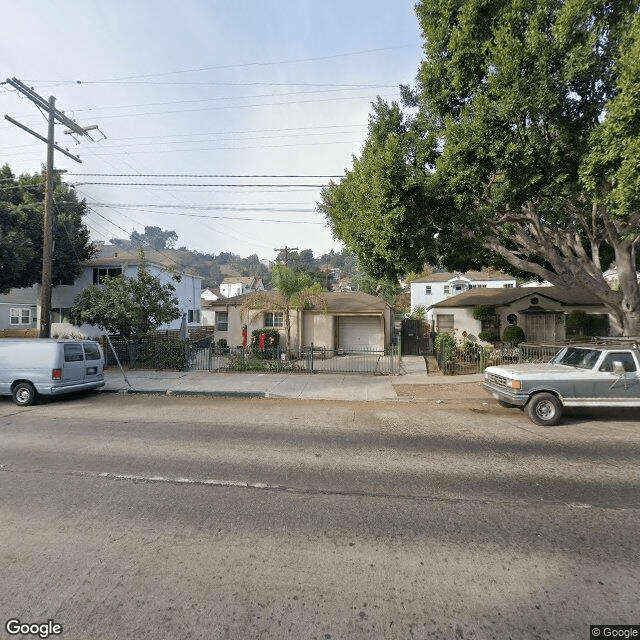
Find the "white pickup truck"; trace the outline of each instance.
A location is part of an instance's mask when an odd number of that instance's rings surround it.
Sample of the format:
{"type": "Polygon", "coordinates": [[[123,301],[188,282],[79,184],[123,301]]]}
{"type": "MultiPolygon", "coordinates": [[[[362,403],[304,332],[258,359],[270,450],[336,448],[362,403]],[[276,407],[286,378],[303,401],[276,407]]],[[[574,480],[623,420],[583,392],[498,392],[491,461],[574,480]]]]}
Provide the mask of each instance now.
{"type": "Polygon", "coordinates": [[[483,388],[503,404],[523,407],[530,420],[539,425],[556,425],[560,419],[563,407],[640,407],[640,351],[636,345],[611,344],[604,346],[581,345],[564,347],[548,364],[520,364],[488,367],[484,373],[483,388]]]}

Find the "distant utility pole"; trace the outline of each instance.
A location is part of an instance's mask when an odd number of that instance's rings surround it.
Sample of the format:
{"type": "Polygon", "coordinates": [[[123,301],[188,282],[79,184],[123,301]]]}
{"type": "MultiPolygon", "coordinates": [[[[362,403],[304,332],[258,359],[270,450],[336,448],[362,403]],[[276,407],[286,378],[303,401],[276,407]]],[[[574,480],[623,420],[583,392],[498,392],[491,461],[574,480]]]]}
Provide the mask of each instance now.
{"type": "Polygon", "coordinates": [[[47,157],[45,183],[45,195],[43,219],[43,245],[42,278],[40,297],[40,315],[39,338],[48,338],[50,334],[50,324],[52,277],[53,240],[53,196],[54,150],[58,151],[77,162],[81,163],[81,159],[55,144],[54,127],[56,120],[67,126],[69,130],[64,133],[84,135],[92,139],[86,131],[98,128],[95,126],[83,128],[55,107],[55,97],[51,96],[48,101],[14,77],[6,80],[5,84],[9,84],[32,101],[38,107],[48,113],[48,134],[46,138],[5,114],[5,119],[39,139],[47,144],[47,157]]]}
{"type": "Polygon", "coordinates": [[[284,252],[284,265],[287,266],[288,264],[288,256],[290,251],[296,251],[299,249],[296,247],[287,247],[285,244],[285,247],[280,249],[274,247],[274,251],[278,252],[279,256],[280,252],[284,252]]]}

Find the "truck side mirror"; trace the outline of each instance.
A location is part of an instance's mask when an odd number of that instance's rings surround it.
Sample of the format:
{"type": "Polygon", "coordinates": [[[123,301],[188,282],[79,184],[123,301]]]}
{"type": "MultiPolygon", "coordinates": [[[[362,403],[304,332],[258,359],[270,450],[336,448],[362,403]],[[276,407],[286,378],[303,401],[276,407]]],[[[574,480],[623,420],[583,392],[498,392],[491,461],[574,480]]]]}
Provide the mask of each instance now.
{"type": "Polygon", "coordinates": [[[616,375],[620,375],[620,376],[625,374],[625,369],[623,363],[620,361],[614,361],[613,364],[613,374],[616,375]]]}

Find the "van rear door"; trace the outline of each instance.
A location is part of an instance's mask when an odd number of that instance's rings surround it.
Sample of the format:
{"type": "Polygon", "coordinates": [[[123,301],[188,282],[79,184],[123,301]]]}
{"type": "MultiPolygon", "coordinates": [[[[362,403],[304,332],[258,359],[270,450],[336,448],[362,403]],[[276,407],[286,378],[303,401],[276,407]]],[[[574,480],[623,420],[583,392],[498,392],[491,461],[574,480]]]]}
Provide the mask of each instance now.
{"type": "Polygon", "coordinates": [[[85,377],[87,382],[103,378],[103,359],[101,350],[96,342],[82,342],[84,348],[85,362],[85,377]]]}
{"type": "Polygon", "coordinates": [[[85,377],[85,365],[84,352],[82,344],[78,342],[63,343],[64,353],[64,364],[61,381],[63,385],[71,385],[84,383],[85,377]]]}

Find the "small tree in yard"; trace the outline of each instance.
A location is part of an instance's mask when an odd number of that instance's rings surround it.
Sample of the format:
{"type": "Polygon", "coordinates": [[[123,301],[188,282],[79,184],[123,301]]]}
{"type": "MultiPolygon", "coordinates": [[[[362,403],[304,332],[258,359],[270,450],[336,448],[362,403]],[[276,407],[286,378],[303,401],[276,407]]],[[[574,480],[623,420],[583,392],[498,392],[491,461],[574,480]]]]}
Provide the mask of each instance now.
{"type": "Polygon", "coordinates": [[[140,252],[141,260],[136,278],[127,278],[123,276],[105,278],[103,284],[91,286],[80,293],[76,298],[70,312],[71,321],[76,325],[89,324],[97,326],[108,333],[121,335],[125,337],[142,336],[157,329],[160,325],[173,321],[181,316],[174,287],[171,283],[163,284],[146,270],[143,253],[140,252]]]}

